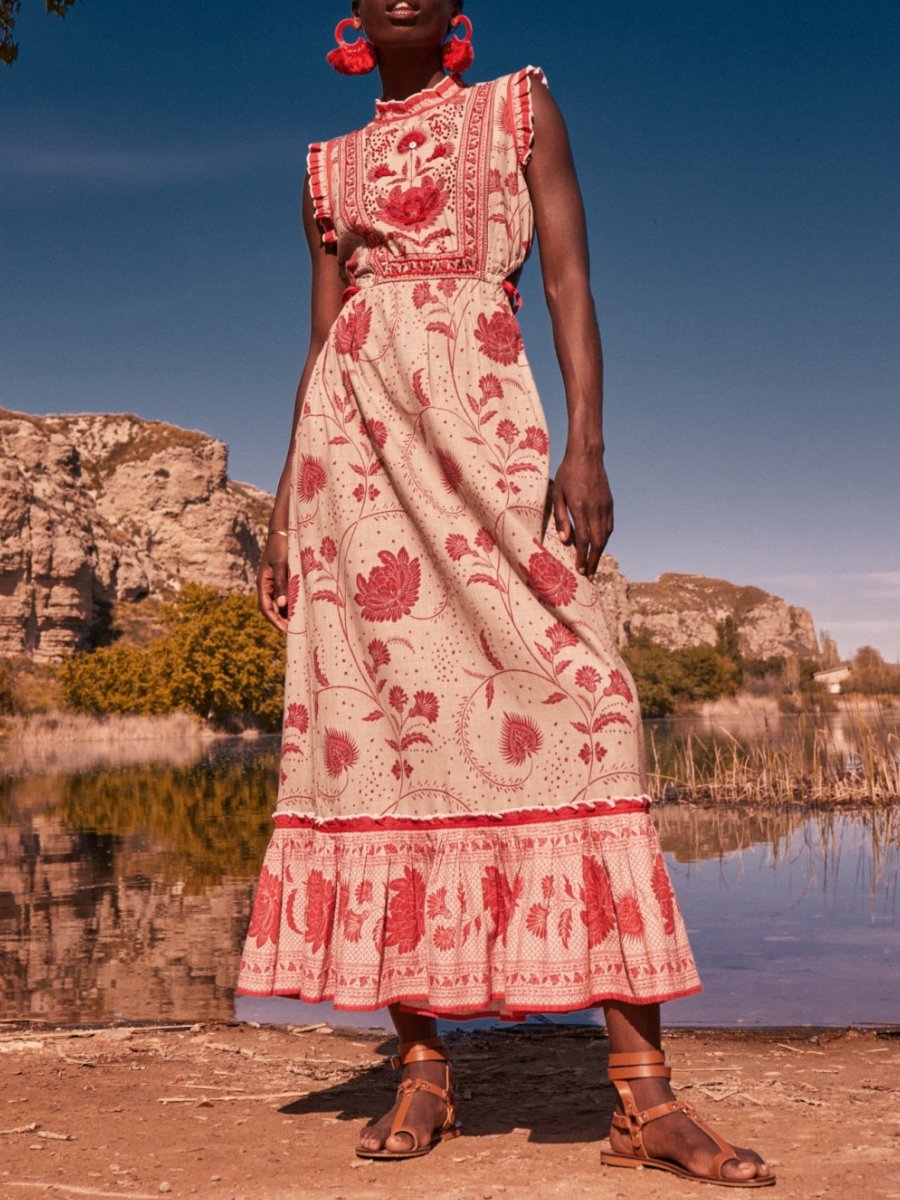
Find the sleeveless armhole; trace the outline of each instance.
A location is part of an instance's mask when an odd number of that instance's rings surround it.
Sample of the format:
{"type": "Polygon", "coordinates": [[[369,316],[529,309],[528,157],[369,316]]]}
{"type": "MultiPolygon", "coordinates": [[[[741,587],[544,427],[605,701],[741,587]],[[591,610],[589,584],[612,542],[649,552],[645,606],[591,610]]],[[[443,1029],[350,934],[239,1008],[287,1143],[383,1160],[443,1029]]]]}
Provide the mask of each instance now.
{"type": "Polygon", "coordinates": [[[316,142],[309,145],[307,164],[309,179],[309,187],[314,209],[314,214],[320,229],[322,244],[334,243],[338,240],[334,227],[333,212],[329,190],[329,178],[327,148],[328,142],[316,142]]]}
{"type": "Polygon", "coordinates": [[[518,163],[524,168],[530,160],[534,142],[534,130],[532,88],[532,83],[534,79],[546,86],[546,78],[541,68],[529,65],[509,77],[508,104],[509,121],[515,140],[518,163]]]}

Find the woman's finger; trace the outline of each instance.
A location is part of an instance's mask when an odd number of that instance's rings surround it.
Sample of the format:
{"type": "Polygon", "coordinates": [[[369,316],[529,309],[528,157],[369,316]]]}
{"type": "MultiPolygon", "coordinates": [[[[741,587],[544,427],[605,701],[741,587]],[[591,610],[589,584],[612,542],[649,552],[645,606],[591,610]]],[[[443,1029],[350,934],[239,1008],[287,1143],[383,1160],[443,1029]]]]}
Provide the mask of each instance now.
{"type": "Polygon", "coordinates": [[[262,614],[270,623],[284,633],[287,629],[287,622],[280,612],[276,602],[274,573],[271,564],[266,563],[260,568],[257,578],[257,594],[259,607],[262,614]]]}
{"type": "Polygon", "coordinates": [[[587,569],[587,560],[590,541],[588,522],[583,510],[572,512],[572,519],[574,526],[574,535],[576,550],[576,570],[581,574],[585,574],[587,569]]]}
{"type": "Polygon", "coordinates": [[[603,525],[599,520],[595,520],[590,526],[590,548],[587,559],[587,576],[592,578],[596,573],[606,540],[605,531],[603,525]]]}
{"type": "Polygon", "coordinates": [[[288,600],[288,568],[286,560],[272,563],[272,574],[273,594],[276,606],[280,608],[286,608],[288,600]]]}
{"type": "Polygon", "coordinates": [[[560,488],[554,486],[553,495],[553,509],[555,526],[561,542],[568,544],[571,538],[572,529],[564,496],[560,488]]]}

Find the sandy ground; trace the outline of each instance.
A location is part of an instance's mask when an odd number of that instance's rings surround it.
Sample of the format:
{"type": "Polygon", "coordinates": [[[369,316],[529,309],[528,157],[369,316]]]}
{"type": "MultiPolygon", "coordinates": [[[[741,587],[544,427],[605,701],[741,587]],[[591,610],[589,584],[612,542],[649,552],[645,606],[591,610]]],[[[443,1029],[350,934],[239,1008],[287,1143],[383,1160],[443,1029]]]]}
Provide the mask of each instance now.
{"type": "MultiPolygon", "coordinates": [[[[612,1108],[612,1089],[601,1081],[608,1047],[601,1033],[579,1029],[505,1030],[452,1034],[464,1134],[419,1160],[365,1164],[352,1153],[359,1125],[389,1107],[394,1077],[381,1058],[388,1047],[381,1034],[206,1024],[168,1028],[61,1031],[6,1028],[0,1034],[0,1199],[27,1200],[32,1196],[153,1198],[197,1196],[214,1200],[392,1200],[403,1197],[477,1200],[592,1196],[621,1200],[714,1196],[713,1190],[660,1172],[601,1169],[597,1162],[612,1108]]],[[[820,1196],[900,1198],[900,1036],[831,1031],[822,1034],[673,1032],[666,1041],[681,1089],[727,1136],[759,1147],[778,1169],[778,1185],[762,1194],[804,1200],[820,1196]]]]}

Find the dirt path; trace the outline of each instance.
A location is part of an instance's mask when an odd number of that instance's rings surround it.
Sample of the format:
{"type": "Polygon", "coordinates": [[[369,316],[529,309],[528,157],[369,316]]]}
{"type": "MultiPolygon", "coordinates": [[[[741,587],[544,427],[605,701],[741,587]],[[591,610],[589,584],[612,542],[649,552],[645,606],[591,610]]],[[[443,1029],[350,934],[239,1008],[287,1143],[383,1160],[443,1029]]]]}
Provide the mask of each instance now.
{"type": "MultiPolygon", "coordinates": [[[[600,1170],[597,1157],[612,1108],[612,1089],[600,1082],[607,1049],[602,1034],[580,1030],[504,1031],[452,1035],[465,1134],[418,1161],[365,1164],[352,1153],[359,1125],[389,1107],[395,1077],[381,1062],[386,1045],[381,1036],[218,1024],[155,1030],[0,1032],[0,1199],[25,1200],[35,1197],[207,1197],[211,1200],[396,1200],[401,1197],[447,1200],[537,1200],[585,1196],[627,1200],[725,1195],[659,1172],[600,1170]]],[[[767,1196],[805,1200],[820,1197],[900,1199],[900,1038],[857,1032],[801,1035],[678,1032],[666,1042],[680,1088],[712,1122],[743,1144],[757,1144],[778,1167],[779,1183],[767,1196]]]]}

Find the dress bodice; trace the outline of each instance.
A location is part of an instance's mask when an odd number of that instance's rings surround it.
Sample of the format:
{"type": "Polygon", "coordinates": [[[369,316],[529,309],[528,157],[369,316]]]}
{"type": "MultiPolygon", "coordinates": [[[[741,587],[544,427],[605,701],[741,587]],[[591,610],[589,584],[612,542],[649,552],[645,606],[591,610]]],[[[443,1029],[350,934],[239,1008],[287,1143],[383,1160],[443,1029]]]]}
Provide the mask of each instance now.
{"type": "Polygon", "coordinates": [[[311,194],[323,241],[336,243],[341,271],[350,287],[403,278],[467,277],[500,281],[516,274],[530,251],[533,233],[533,213],[524,173],[533,144],[532,80],[544,81],[540,69],[531,66],[494,80],[467,86],[450,74],[436,84],[401,101],[376,101],[375,118],[362,129],[310,146],[308,161],[311,194]]]}

